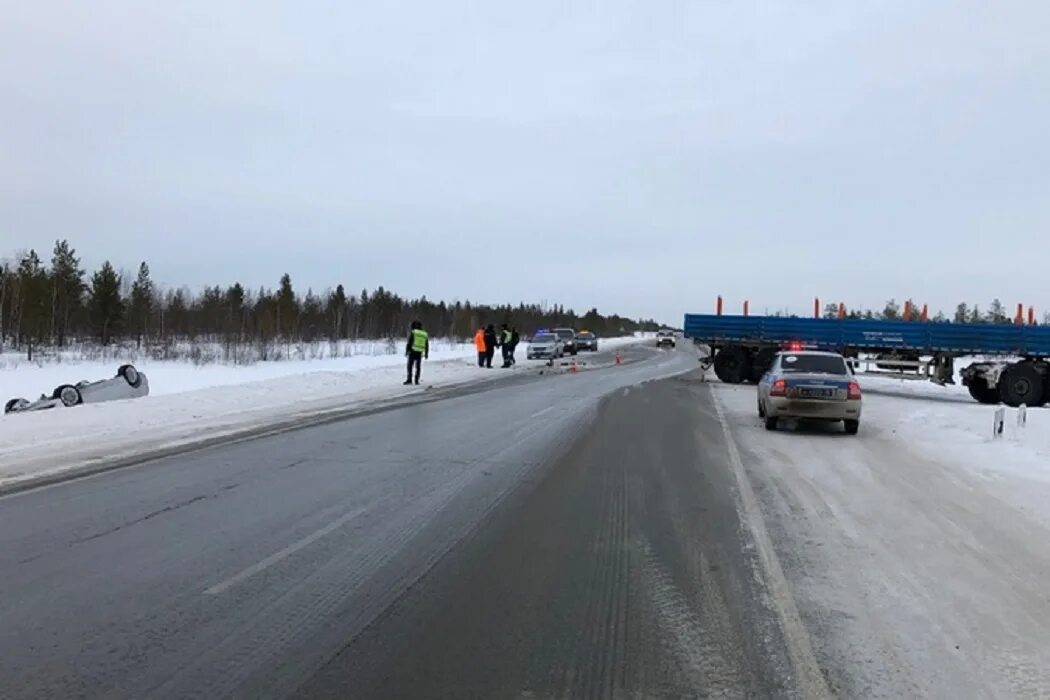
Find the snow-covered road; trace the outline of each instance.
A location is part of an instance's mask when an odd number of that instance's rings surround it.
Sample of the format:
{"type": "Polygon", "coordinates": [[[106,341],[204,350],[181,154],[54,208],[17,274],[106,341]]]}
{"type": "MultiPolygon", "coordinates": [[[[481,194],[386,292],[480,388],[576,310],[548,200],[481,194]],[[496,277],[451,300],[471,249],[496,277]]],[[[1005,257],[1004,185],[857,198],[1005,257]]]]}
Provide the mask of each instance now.
{"type": "Polygon", "coordinates": [[[1002,440],[991,439],[991,408],[952,400],[949,394],[936,399],[886,394],[893,388],[869,381],[860,436],[845,436],[839,426],[767,432],[757,418],[754,388],[711,383],[712,395],[722,408],[763,511],[771,535],[823,668],[831,670],[831,689],[844,697],[1047,697],[1050,693],[1050,607],[1046,593],[1050,569],[1050,410],[1031,411],[1026,429],[1011,428],[1002,440]]]}

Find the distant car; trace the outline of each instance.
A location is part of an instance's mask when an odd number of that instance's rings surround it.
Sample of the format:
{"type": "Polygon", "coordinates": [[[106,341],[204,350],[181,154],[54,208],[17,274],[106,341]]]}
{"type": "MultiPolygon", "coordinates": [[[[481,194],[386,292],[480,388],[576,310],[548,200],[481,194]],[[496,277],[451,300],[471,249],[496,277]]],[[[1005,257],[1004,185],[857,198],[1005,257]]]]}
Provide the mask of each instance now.
{"type": "Polygon", "coordinates": [[[529,360],[544,359],[551,360],[563,357],[564,353],[564,346],[560,337],[551,332],[539,332],[533,336],[528,345],[526,356],[529,360]]]}
{"type": "Polygon", "coordinates": [[[676,337],[674,331],[665,329],[657,332],[656,341],[658,347],[669,346],[673,348],[676,347],[676,337]]]}
{"type": "Polygon", "coordinates": [[[575,342],[578,351],[587,351],[596,352],[598,349],[598,337],[589,331],[582,331],[576,335],[575,342]]]}
{"type": "Polygon", "coordinates": [[[845,359],[837,353],[813,351],[787,351],[776,354],[771,366],[758,384],[758,412],[768,430],[776,430],[780,418],[809,419],[834,422],[842,421],[847,434],[857,434],[861,418],[862,398],[861,389],[845,359]]]}
{"type": "Polygon", "coordinates": [[[32,402],[24,398],[11,399],[5,404],[4,413],[13,413],[44,410],[59,407],[70,407],[85,403],[93,403],[149,396],[149,386],[147,377],[130,364],[119,367],[115,377],[92,382],[82,381],[75,384],[63,384],[54,389],[50,396],[44,394],[37,400],[32,402]]]}
{"type": "Polygon", "coordinates": [[[572,355],[577,355],[578,349],[576,342],[576,333],[574,329],[570,328],[555,328],[552,332],[560,338],[562,342],[564,351],[572,355]]]}

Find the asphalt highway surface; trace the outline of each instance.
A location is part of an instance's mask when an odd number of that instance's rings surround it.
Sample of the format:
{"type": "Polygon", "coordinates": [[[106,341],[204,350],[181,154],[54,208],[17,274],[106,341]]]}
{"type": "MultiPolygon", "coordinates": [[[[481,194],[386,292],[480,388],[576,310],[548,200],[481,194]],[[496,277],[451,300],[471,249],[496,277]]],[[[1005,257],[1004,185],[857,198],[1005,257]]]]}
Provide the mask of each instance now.
{"type": "Polygon", "coordinates": [[[695,352],[636,347],[621,366],[528,377],[341,421],[178,455],[0,499],[0,695],[6,698],[77,697],[428,697],[605,696],[616,692],[681,694],[740,687],[781,689],[791,676],[774,618],[757,595],[725,478],[704,468],[710,456],[696,452],[687,380],[672,379],[696,368],[695,352]]]}
{"type": "Polygon", "coordinates": [[[630,348],[621,366],[600,355],[578,372],[525,370],[500,382],[433,392],[381,410],[180,454],[0,498],[0,698],[312,698],[1047,697],[1050,693],[1050,617],[1044,599],[1050,554],[1045,524],[1006,505],[986,481],[964,475],[948,461],[931,460],[871,421],[853,438],[837,427],[803,426],[768,433],[756,416],[754,388],[704,381],[693,349],[661,350],[645,345],[630,348]]]}

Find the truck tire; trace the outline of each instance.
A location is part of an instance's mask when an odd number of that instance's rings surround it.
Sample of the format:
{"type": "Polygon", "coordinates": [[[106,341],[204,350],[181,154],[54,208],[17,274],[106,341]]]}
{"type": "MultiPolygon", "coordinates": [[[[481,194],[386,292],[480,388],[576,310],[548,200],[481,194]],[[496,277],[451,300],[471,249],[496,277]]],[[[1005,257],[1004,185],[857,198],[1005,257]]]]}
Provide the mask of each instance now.
{"type": "Polygon", "coordinates": [[[750,377],[751,367],[750,357],[744,348],[737,346],[727,346],[719,351],[715,356],[714,365],[715,374],[721,381],[731,384],[740,384],[750,377]]]}
{"type": "Polygon", "coordinates": [[[993,388],[988,386],[987,382],[980,378],[974,378],[967,388],[971,396],[980,403],[985,404],[995,404],[1000,402],[1000,393],[998,387],[993,388]]]}
{"type": "Polygon", "coordinates": [[[82,403],[82,397],[79,389],[72,385],[61,385],[54,390],[51,398],[60,400],[63,406],[68,407],[72,407],[82,403]]]}
{"type": "Polygon", "coordinates": [[[141,384],[141,376],[136,368],[128,363],[119,367],[118,370],[117,375],[124,378],[125,380],[131,387],[136,388],[141,384]]]}
{"type": "Polygon", "coordinates": [[[1006,368],[1000,377],[998,387],[1000,397],[1002,402],[1012,407],[1016,407],[1022,404],[1029,406],[1040,406],[1043,402],[1043,389],[1044,377],[1030,362],[1019,362],[1006,368]]]}
{"type": "Polygon", "coordinates": [[[777,351],[775,347],[766,347],[759,350],[755,355],[752,361],[751,366],[750,378],[752,382],[757,384],[770,368],[777,351]]]}

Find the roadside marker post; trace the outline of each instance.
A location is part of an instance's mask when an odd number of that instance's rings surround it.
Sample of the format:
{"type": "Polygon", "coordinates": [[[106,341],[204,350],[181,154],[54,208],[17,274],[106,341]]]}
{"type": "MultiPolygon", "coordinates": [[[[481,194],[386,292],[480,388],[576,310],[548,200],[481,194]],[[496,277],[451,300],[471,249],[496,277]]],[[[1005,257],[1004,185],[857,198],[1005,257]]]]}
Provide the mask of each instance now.
{"type": "Polygon", "coordinates": [[[618,350],[615,355],[615,364],[619,366],[622,362],[622,356],[621,354],[618,350]]]}
{"type": "Polygon", "coordinates": [[[1001,406],[995,410],[993,418],[993,439],[998,439],[1002,437],[1003,433],[1005,417],[1005,408],[1001,406]]]}
{"type": "Polygon", "coordinates": [[[1026,427],[1027,419],[1027,409],[1025,404],[1021,404],[1018,408],[1017,419],[1017,423],[1018,427],[1022,428],[1026,427]]]}

